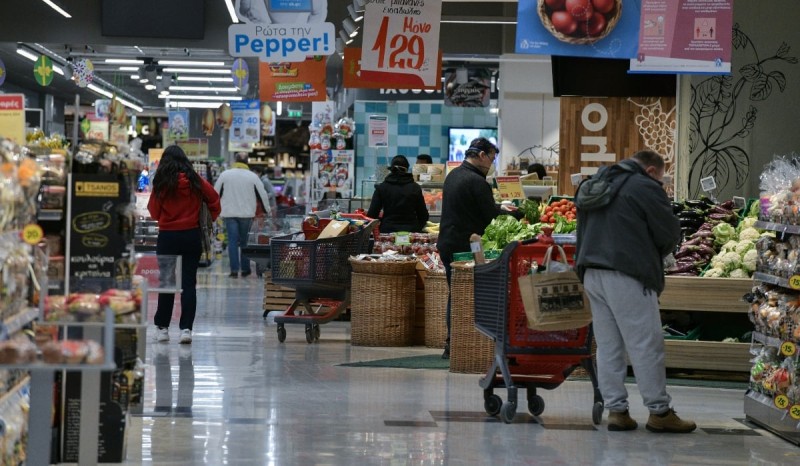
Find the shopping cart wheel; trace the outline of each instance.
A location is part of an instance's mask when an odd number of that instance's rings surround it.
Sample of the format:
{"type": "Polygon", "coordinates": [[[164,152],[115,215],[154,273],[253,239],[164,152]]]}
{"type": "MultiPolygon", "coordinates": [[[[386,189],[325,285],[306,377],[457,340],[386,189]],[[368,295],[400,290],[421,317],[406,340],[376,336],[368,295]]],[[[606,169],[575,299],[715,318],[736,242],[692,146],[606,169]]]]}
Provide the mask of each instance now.
{"type": "Polygon", "coordinates": [[[516,414],[516,403],[511,402],[507,402],[502,405],[500,412],[500,417],[503,422],[507,424],[512,422],[516,414]]]}
{"type": "Polygon", "coordinates": [[[493,394],[485,397],[484,407],[486,412],[489,416],[495,416],[499,414],[501,410],[502,404],[502,399],[497,394],[493,394]]]}
{"type": "Polygon", "coordinates": [[[603,402],[595,402],[592,409],[592,421],[594,425],[601,425],[604,408],[603,402]]]}
{"type": "Polygon", "coordinates": [[[284,324],[278,324],[277,327],[277,333],[279,342],[283,343],[285,341],[286,337],[286,330],[284,326],[284,324]]]}
{"type": "Polygon", "coordinates": [[[545,408],[545,404],[544,399],[540,396],[536,394],[530,395],[529,393],[528,400],[528,409],[530,413],[534,416],[538,416],[542,414],[545,408]]]}
{"type": "Polygon", "coordinates": [[[311,344],[312,343],[314,342],[314,329],[312,324],[307,324],[305,328],[305,334],[307,343],[311,344]]]}

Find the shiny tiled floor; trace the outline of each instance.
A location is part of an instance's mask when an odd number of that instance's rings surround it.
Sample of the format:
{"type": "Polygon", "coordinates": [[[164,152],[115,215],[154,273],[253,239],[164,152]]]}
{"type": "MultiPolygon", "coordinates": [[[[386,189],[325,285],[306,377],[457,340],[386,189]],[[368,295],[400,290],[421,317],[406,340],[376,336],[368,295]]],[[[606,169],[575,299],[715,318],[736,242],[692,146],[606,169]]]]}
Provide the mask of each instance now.
{"type": "Polygon", "coordinates": [[[262,283],[255,278],[230,280],[219,262],[209,270],[201,270],[198,313],[192,346],[179,346],[175,326],[170,344],[148,343],[144,415],[132,417],[128,433],[128,464],[297,465],[468,465],[489,464],[522,465],[800,465],[800,449],[766,432],[743,424],[742,392],[736,390],[670,387],[677,412],[698,421],[699,430],[690,435],[656,435],[642,428],[647,416],[634,385],[630,387],[633,415],[641,424],[635,432],[608,432],[604,426],[591,426],[591,387],[587,382],[569,381],[552,392],[543,392],[547,407],[538,424],[527,414],[518,413],[514,423],[508,426],[484,414],[482,395],[475,375],[452,374],[448,371],[342,367],[345,362],[434,353],[439,351],[422,348],[369,348],[349,346],[349,324],[339,322],[323,325],[320,343],[307,345],[302,326],[288,326],[287,342],[278,343],[274,326],[261,320],[262,283]]]}

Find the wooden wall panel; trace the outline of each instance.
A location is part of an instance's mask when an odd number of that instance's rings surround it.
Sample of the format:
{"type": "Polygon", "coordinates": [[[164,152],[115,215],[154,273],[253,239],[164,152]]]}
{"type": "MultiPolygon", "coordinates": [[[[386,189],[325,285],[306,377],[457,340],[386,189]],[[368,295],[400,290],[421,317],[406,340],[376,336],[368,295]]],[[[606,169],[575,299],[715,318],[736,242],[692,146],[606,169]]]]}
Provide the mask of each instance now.
{"type": "Polygon", "coordinates": [[[673,177],[674,171],[675,97],[646,98],[594,97],[561,97],[561,108],[559,147],[559,191],[563,194],[574,195],[574,188],[570,180],[570,175],[578,173],[591,174],[600,166],[627,158],[637,151],[645,149],[654,150],[666,158],[667,166],[666,173],[673,177]],[[605,153],[614,155],[613,160],[601,162],[582,160],[581,154],[593,154],[599,151],[598,145],[586,143],[593,137],[605,138],[606,149],[605,153]],[[589,128],[584,124],[581,117],[585,110],[588,114],[589,128]],[[607,116],[605,125],[600,129],[602,112],[607,116]]]}

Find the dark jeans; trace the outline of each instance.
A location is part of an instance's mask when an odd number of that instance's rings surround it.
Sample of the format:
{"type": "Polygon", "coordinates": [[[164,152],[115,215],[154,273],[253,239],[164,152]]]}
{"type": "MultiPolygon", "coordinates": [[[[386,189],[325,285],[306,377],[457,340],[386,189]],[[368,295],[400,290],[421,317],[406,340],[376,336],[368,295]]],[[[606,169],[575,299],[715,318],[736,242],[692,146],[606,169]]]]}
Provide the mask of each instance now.
{"type": "Polygon", "coordinates": [[[225,219],[225,224],[228,240],[228,248],[231,271],[233,273],[238,273],[241,265],[241,272],[245,274],[251,274],[251,268],[250,260],[241,253],[241,249],[247,247],[248,236],[253,218],[239,218],[231,217],[225,219]]]}
{"type": "MultiPolygon", "coordinates": [[[[200,228],[190,230],[166,231],[159,231],[156,251],[157,255],[170,255],[182,257],[181,278],[181,315],[179,325],[180,329],[192,329],[197,307],[196,287],[198,266],[201,254],[201,237],[200,228]]],[[[174,293],[160,293],[158,297],[158,305],[154,320],[155,326],[167,328],[172,317],[174,302],[174,293]]],[[[163,266],[159,260],[160,274],[168,274],[170,267],[174,266],[171,261],[163,266]]]]}

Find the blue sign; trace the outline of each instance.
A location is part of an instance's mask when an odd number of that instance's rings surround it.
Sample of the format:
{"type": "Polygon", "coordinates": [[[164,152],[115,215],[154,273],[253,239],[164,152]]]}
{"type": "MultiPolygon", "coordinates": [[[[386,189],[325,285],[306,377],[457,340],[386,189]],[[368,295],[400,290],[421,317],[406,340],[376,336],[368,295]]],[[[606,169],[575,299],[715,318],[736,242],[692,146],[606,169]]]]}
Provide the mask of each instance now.
{"type": "Polygon", "coordinates": [[[310,12],[312,9],[312,4],[311,0],[269,0],[269,6],[267,10],[277,12],[310,12]]]}
{"type": "Polygon", "coordinates": [[[331,23],[293,23],[291,24],[234,24],[229,27],[228,37],[229,47],[229,54],[234,57],[258,57],[261,62],[302,62],[309,56],[329,56],[335,52],[335,26],[331,23]]]}

